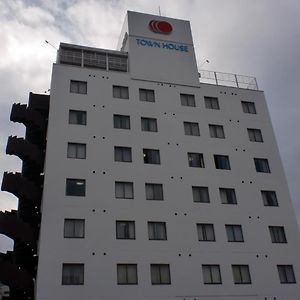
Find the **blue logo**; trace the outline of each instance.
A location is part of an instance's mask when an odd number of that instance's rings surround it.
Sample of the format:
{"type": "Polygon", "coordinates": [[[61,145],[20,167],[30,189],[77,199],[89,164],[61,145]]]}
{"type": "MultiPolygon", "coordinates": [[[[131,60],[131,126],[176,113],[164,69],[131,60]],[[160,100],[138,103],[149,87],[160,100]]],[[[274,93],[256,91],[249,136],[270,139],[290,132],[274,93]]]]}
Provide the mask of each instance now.
{"type": "Polygon", "coordinates": [[[164,42],[146,39],[138,39],[137,37],[136,42],[137,40],[137,45],[142,46],[157,48],[161,48],[164,49],[177,51],[184,52],[188,52],[188,47],[187,45],[170,42],[164,42]]]}

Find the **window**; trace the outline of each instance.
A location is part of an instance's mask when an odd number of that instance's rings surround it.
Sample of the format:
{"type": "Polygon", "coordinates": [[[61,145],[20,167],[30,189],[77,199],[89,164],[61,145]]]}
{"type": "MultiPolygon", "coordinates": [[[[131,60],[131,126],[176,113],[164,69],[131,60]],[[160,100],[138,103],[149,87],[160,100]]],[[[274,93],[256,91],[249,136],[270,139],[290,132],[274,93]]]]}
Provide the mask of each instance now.
{"type": "Polygon", "coordinates": [[[163,200],[163,185],[161,184],[150,183],[146,183],[145,185],[146,195],[146,199],[149,200],[163,200]]]}
{"type": "Polygon", "coordinates": [[[139,93],[140,101],[151,102],[155,102],[155,97],[154,90],[148,89],[139,89],[139,93]]]}
{"type": "Polygon", "coordinates": [[[71,263],[73,264],[65,263],[62,266],[62,285],[83,285],[84,283],[84,264],[77,264],[71,263]]]}
{"type": "Polygon", "coordinates": [[[270,170],[269,164],[267,159],[259,158],[254,158],[255,167],[257,172],[268,173],[272,172],[270,170]]]}
{"type": "Polygon", "coordinates": [[[158,284],[171,284],[171,281],[169,264],[151,264],[151,281],[153,285],[158,284]]]}
{"type": "Polygon", "coordinates": [[[130,129],[130,116],[122,115],[115,115],[113,116],[114,124],[114,128],[125,129],[130,129]]]}
{"type": "Polygon", "coordinates": [[[76,143],[68,143],[67,153],[67,157],[70,158],[81,159],[85,159],[86,157],[86,144],[76,143]]]}
{"type": "Polygon", "coordinates": [[[219,104],[218,98],[216,97],[209,97],[205,96],[204,98],[205,102],[205,107],[208,109],[214,109],[218,110],[220,109],[219,104]]]}
{"type": "Polygon", "coordinates": [[[131,182],[124,182],[116,181],[115,184],[115,197],[119,199],[133,199],[134,197],[133,187],[133,183],[131,182]]]}
{"type": "Polygon", "coordinates": [[[64,238],[84,238],[85,232],[85,220],[83,219],[65,219],[64,222],[64,238]]]}
{"type": "Polygon", "coordinates": [[[252,114],[256,114],[256,110],[254,102],[241,101],[243,102],[241,102],[242,104],[242,108],[244,113],[252,114]]]}
{"type": "Polygon", "coordinates": [[[129,94],[128,87],[122,86],[118,86],[114,85],[113,88],[113,96],[114,98],[129,99],[129,94]]]}
{"type": "Polygon", "coordinates": [[[118,264],[117,267],[117,283],[121,285],[126,284],[136,284],[138,283],[137,274],[137,264],[118,264]]]}
{"type": "Polygon", "coordinates": [[[141,130],[143,131],[147,131],[156,132],[158,131],[157,128],[157,119],[153,118],[151,118],[141,117],[141,130]]]}
{"type": "Polygon", "coordinates": [[[198,136],[200,136],[199,125],[198,123],[190,122],[184,122],[184,131],[185,135],[198,136]]]}
{"type": "Polygon", "coordinates": [[[276,193],[275,191],[268,191],[265,190],[261,191],[261,192],[263,200],[264,206],[278,206],[278,203],[276,193]]]}
{"type": "Polygon", "coordinates": [[[205,167],[204,164],[203,154],[197,153],[192,153],[188,152],[188,159],[189,167],[194,167],[203,168],[205,167]]]}
{"type": "Polygon", "coordinates": [[[203,278],[204,284],[220,284],[222,283],[220,270],[220,266],[218,265],[202,265],[203,278]]]}
{"type": "Polygon", "coordinates": [[[236,284],[251,284],[251,279],[250,275],[249,266],[247,265],[232,265],[232,269],[234,282],[236,284]]]}
{"type": "Polygon", "coordinates": [[[197,228],[198,238],[199,241],[215,241],[214,226],[213,224],[207,224],[201,223],[203,224],[197,224],[197,228]]]}
{"type": "Polygon", "coordinates": [[[135,222],[133,221],[116,221],[116,238],[119,239],[135,239],[135,222]]]}
{"type": "Polygon", "coordinates": [[[251,142],[263,142],[262,134],[260,129],[253,129],[249,128],[246,130],[248,131],[249,139],[251,142]]]}
{"type": "Polygon", "coordinates": [[[235,189],[231,188],[219,188],[220,196],[222,205],[223,204],[237,204],[236,193],[235,194],[235,189]]]}
{"type": "Polygon", "coordinates": [[[79,81],[71,80],[70,83],[70,92],[72,93],[83,94],[87,94],[87,82],[83,81],[79,81]]]}
{"type": "Polygon", "coordinates": [[[242,230],[242,226],[240,225],[225,225],[228,241],[229,242],[244,242],[244,240],[242,230]]]}
{"type": "Polygon", "coordinates": [[[66,179],[66,195],[69,196],[85,196],[85,191],[86,181],[83,179],[66,179]]]}
{"type": "Polygon", "coordinates": [[[271,234],[271,239],[272,243],[287,243],[286,237],[285,234],[284,227],[282,226],[269,226],[270,236],[271,234]]]}
{"type": "Polygon", "coordinates": [[[225,136],[224,130],[222,125],[216,125],[210,124],[209,126],[210,136],[213,138],[223,138],[224,140],[225,136]]]}
{"type": "Polygon", "coordinates": [[[208,187],[192,186],[193,197],[193,201],[195,202],[208,203],[210,202],[209,191],[208,192],[208,187]]]}
{"type": "Polygon", "coordinates": [[[164,222],[148,222],[148,228],[149,240],[167,240],[166,225],[166,223],[164,222]]]}
{"type": "Polygon", "coordinates": [[[120,162],[132,162],[132,158],[131,149],[132,148],[128,147],[115,146],[114,149],[114,160],[120,162]]]}
{"type": "Polygon", "coordinates": [[[151,149],[143,149],[143,153],[144,163],[147,164],[160,164],[160,154],[159,150],[151,149]]]}
{"type": "Polygon", "coordinates": [[[69,124],[86,125],[87,123],[87,115],[86,111],[73,110],[69,110],[69,124]]]}
{"type": "Polygon", "coordinates": [[[223,155],[214,155],[214,158],[216,169],[230,170],[231,169],[229,160],[229,156],[223,155]]]}
{"type": "Polygon", "coordinates": [[[187,106],[194,107],[196,106],[195,101],[195,96],[191,94],[180,94],[181,105],[183,106],[187,106]]]}
{"type": "Polygon", "coordinates": [[[278,272],[280,281],[280,283],[284,284],[295,283],[296,283],[296,281],[294,273],[293,266],[291,265],[277,265],[278,272]]]}

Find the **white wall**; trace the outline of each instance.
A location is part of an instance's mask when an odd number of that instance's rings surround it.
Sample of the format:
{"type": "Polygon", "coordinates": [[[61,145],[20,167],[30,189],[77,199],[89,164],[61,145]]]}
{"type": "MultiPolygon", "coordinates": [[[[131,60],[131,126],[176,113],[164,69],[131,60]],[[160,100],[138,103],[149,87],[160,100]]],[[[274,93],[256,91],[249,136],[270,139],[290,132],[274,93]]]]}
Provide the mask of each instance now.
{"type": "Polygon", "coordinates": [[[264,97],[263,92],[202,84],[199,88],[134,80],[127,74],[59,65],[54,65],[52,80],[42,217],[37,285],[37,300],[116,299],[184,299],[193,300],[240,299],[244,300],[257,299],[298,300],[300,291],[299,284],[280,284],[276,264],[293,264],[296,277],[300,281],[299,244],[299,235],[264,97]],[[81,286],[61,286],[62,263],[85,263],[85,284],[81,286]],[[130,286],[117,285],[116,263],[138,263],[138,285],[130,286]],[[63,239],[63,218],[86,218],[86,234],[84,239],[63,239]],[[162,286],[152,286],[150,278],[150,263],[170,263],[172,285],[162,286]],[[136,221],[136,240],[116,240],[115,221],[127,219],[136,221]],[[203,285],[201,264],[221,264],[222,285],[203,285]],[[87,183],[86,197],[75,197],[65,196],[65,178],[85,178],[87,183]],[[230,264],[249,264],[252,280],[252,285],[234,285],[230,264]],[[166,221],[168,241],[148,241],[147,221],[166,221]],[[116,180],[134,181],[134,200],[120,200],[114,198],[114,184],[116,180]],[[195,225],[200,222],[214,223],[217,242],[198,242],[195,225]],[[145,201],[145,182],[163,183],[165,201],[145,201]],[[87,143],[87,160],[67,159],[66,154],[68,142],[87,143]],[[245,243],[228,243],[224,224],[243,224],[245,243]],[[268,225],[285,225],[288,244],[271,244],[268,225]],[[211,204],[193,203],[191,185],[209,186],[211,204]],[[236,188],[238,205],[221,205],[218,188],[226,186],[236,188]],[[118,146],[132,146],[133,163],[115,163],[113,148],[118,146]],[[68,109],[86,110],[88,115],[87,126],[68,125],[68,109]],[[142,153],[143,148],[160,149],[161,165],[144,165],[142,153]],[[263,207],[260,189],[276,190],[280,207],[263,207]],[[231,171],[215,170],[212,154],[225,154],[230,156],[231,171]],[[113,113],[131,116],[131,130],[113,129],[113,113]],[[140,116],[158,118],[158,133],[140,131],[140,116]],[[188,167],[187,151],[204,153],[205,169],[188,167]],[[88,95],[69,94],[70,79],[88,81],[88,95]],[[269,159],[272,174],[260,174],[255,171],[253,157],[264,157],[269,159]],[[201,137],[184,136],[183,121],[199,122],[201,137]],[[210,123],[224,125],[226,139],[211,139],[207,128],[210,123]],[[123,85],[129,87],[130,100],[112,98],[112,85],[123,85]],[[148,103],[139,101],[138,88],[155,89],[156,103],[148,103]],[[265,143],[253,143],[248,140],[247,127],[261,128],[265,143]],[[179,93],[195,94],[197,108],[181,107],[179,93]],[[204,109],[204,96],[217,96],[220,102],[220,111],[204,109]],[[247,115],[242,112],[241,100],[254,101],[258,115],[247,115]]]}

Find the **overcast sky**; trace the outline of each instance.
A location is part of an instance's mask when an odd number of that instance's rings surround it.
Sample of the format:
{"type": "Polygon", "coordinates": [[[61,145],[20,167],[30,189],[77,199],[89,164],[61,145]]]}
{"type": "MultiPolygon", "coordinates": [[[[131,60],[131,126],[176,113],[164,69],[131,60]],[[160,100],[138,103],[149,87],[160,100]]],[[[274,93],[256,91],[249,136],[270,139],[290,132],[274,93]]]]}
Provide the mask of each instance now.
{"type": "MultiPolygon", "coordinates": [[[[189,20],[191,23],[198,65],[207,59],[211,62],[205,65],[206,69],[211,70],[256,76],[260,89],[264,90],[289,186],[297,219],[300,224],[300,138],[296,133],[300,128],[300,106],[299,102],[300,70],[300,7],[299,0],[183,0],[121,0],[0,0],[0,121],[0,181],[4,171],[20,171],[21,165],[19,158],[4,154],[8,135],[24,136],[24,127],[20,124],[15,124],[9,121],[11,106],[14,102],[27,103],[29,92],[44,93],[49,89],[52,64],[56,58],[56,50],[45,43],[46,39],[57,48],[60,42],[65,42],[115,50],[119,33],[127,10],[132,10],[146,13],[157,14],[159,5],[163,16],[189,20]]],[[[0,192],[0,210],[8,210],[17,208],[17,198],[7,192],[0,192]]],[[[12,241],[0,235],[0,251],[2,252],[12,247],[12,241]]]]}

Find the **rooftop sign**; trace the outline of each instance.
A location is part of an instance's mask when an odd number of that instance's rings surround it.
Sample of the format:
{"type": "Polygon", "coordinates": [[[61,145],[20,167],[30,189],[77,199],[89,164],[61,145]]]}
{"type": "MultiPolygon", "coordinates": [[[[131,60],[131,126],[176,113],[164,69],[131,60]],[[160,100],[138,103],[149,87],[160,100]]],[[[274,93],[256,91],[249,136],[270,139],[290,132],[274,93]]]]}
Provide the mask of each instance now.
{"type": "Polygon", "coordinates": [[[171,24],[165,21],[150,20],[149,25],[150,30],[156,33],[165,34],[169,34],[171,33],[173,29],[171,24]]]}

